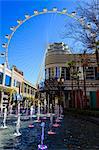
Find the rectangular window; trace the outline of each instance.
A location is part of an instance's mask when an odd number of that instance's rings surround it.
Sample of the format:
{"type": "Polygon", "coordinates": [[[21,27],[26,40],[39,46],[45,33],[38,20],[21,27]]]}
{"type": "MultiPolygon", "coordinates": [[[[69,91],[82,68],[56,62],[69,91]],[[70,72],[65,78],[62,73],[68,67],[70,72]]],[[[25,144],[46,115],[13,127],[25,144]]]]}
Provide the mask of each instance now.
{"type": "Polygon", "coordinates": [[[32,95],[34,95],[34,90],[32,88],[32,95]]]}
{"type": "Polygon", "coordinates": [[[54,75],[54,68],[51,68],[50,72],[51,70],[51,76],[53,79],[54,75]]]}
{"type": "Polygon", "coordinates": [[[30,92],[31,94],[32,96],[32,87],[30,92]]]}
{"type": "Polygon", "coordinates": [[[66,71],[65,67],[62,67],[61,70],[61,77],[65,79],[66,73],[66,71]]]}
{"type": "Polygon", "coordinates": [[[95,68],[93,67],[87,67],[86,70],[86,79],[95,79],[95,68]]]}
{"type": "Polygon", "coordinates": [[[4,73],[0,72],[0,84],[4,83],[3,82],[3,74],[4,73]]]}
{"type": "Polygon", "coordinates": [[[14,78],[14,81],[13,86],[16,87],[16,80],[14,78]]]}
{"type": "Polygon", "coordinates": [[[51,75],[50,72],[51,72],[49,67],[48,71],[49,69],[48,73],[49,71],[49,80],[51,75]]]}
{"type": "Polygon", "coordinates": [[[49,77],[49,69],[46,69],[45,72],[45,76],[47,80],[49,77]]]}
{"type": "Polygon", "coordinates": [[[28,86],[28,95],[30,92],[30,88],[28,86]]]}
{"type": "Polygon", "coordinates": [[[27,87],[25,83],[24,83],[23,87],[24,89],[24,93],[26,93],[27,89],[27,87]]]}
{"type": "Polygon", "coordinates": [[[57,78],[61,77],[60,76],[60,67],[57,67],[57,78]]]}
{"type": "Polygon", "coordinates": [[[55,69],[55,76],[57,79],[57,66],[55,69]]]}
{"type": "Polygon", "coordinates": [[[99,80],[99,78],[98,67],[95,67],[95,79],[98,80],[99,80]]]}
{"type": "Polygon", "coordinates": [[[18,87],[20,87],[20,82],[18,80],[16,83],[16,87],[20,88],[18,87]]]}
{"type": "Polygon", "coordinates": [[[24,93],[26,93],[26,87],[24,87],[24,93]]]}
{"type": "Polygon", "coordinates": [[[70,80],[70,68],[66,68],[66,80],[70,80]]]}
{"type": "Polygon", "coordinates": [[[11,86],[11,77],[7,75],[6,74],[5,81],[5,86],[11,86]]]}

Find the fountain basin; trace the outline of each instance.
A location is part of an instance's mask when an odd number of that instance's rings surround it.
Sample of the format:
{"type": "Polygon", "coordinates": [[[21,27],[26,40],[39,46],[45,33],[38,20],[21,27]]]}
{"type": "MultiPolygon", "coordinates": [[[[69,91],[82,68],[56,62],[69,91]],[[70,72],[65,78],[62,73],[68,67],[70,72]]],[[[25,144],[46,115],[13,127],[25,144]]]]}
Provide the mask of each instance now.
{"type": "Polygon", "coordinates": [[[17,137],[21,136],[21,135],[20,131],[19,133],[14,133],[14,136],[17,137]]]}
{"type": "Polygon", "coordinates": [[[45,145],[43,145],[39,144],[38,146],[38,150],[47,150],[47,146],[45,145]]]}
{"type": "Polygon", "coordinates": [[[54,120],[59,123],[60,122],[62,121],[58,119],[54,120]]]}
{"type": "Polygon", "coordinates": [[[30,125],[27,127],[32,128],[35,126],[33,124],[28,124],[30,125]]]}
{"type": "Polygon", "coordinates": [[[46,120],[48,118],[44,117],[42,119],[46,120]]]}
{"type": "Polygon", "coordinates": [[[48,134],[51,135],[55,135],[56,133],[52,131],[48,131],[48,134]]]}
{"type": "Polygon", "coordinates": [[[33,115],[33,118],[36,118],[36,115],[33,115]]]}
{"type": "Polygon", "coordinates": [[[7,129],[9,127],[5,126],[1,126],[0,129],[7,129]]]}
{"type": "Polygon", "coordinates": [[[60,127],[60,125],[56,123],[52,125],[54,126],[52,127],[60,127]]]}
{"type": "Polygon", "coordinates": [[[21,116],[21,121],[28,121],[30,119],[29,116],[21,116]]]}
{"type": "Polygon", "coordinates": [[[58,118],[61,120],[64,118],[61,116],[58,118]]]}
{"type": "Polygon", "coordinates": [[[39,123],[42,121],[40,120],[34,120],[34,122],[39,123]]]}

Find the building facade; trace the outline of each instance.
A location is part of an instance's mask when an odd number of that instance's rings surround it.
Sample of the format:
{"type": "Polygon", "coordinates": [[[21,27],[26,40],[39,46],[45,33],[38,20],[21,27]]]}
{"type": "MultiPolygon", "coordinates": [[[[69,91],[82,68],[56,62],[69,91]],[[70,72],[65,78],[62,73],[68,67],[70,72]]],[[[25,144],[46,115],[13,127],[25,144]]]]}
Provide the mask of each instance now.
{"type": "Polygon", "coordinates": [[[8,105],[10,104],[8,103],[12,103],[17,100],[17,97],[19,97],[19,100],[22,101],[29,101],[33,100],[35,95],[36,89],[36,87],[26,80],[24,79],[24,75],[22,71],[21,71],[15,66],[12,67],[12,69],[8,69],[5,64],[0,64],[0,108],[2,109],[8,105]]]}
{"type": "Polygon", "coordinates": [[[49,44],[48,49],[46,54],[45,63],[45,91],[48,93],[47,91],[50,91],[50,96],[52,100],[50,101],[57,101],[57,99],[61,99],[61,100],[63,103],[64,107],[72,107],[79,108],[88,107],[95,108],[99,108],[99,79],[97,75],[97,70],[96,55],[94,54],[72,54],[68,46],[63,43],[52,43],[54,44],[49,44]]]}

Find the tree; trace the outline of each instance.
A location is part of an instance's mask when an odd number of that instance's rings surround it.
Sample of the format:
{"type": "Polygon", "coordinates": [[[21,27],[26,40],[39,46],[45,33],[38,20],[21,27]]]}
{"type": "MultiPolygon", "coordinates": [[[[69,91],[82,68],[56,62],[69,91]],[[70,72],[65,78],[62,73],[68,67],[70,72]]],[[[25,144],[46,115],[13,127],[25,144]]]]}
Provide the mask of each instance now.
{"type": "Polygon", "coordinates": [[[82,101],[80,95],[80,90],[79,83],[79,79],[81,72],[82,71],[79,71],[78,67],[77,69],[76,59],[75,61],[73,60],[68,62],[67,61],[66,66],[70,69],[71,79],[71,88],[72,88],[71,92],[72,102],[72,107],[76,107],[77,107],[76,104],[77,106],[77,101],[74,97],[74,92],[75,88],[74,90],[73,80],[76,80],[77,82],[77,89],[78,87],[77,91],[78,89],[78,94],[80,102],[80,106],[82,109],[83,105],[82,107],[82,101]],[[75,106],[74,105],[74,99],[75,101],[75,106]]]}
{"type": "Polygon", "coordinates": [[[78,5],[77,10],[76,9],[78,17],[76,18],[79,18],[78,21],[73,22],[68,25],[68,31],[67,29],[67,25],[66,27],[66,31],[64,35],[64,38],[72,38],[76,41],[74,42],[80,42],[81,45],[84,50],[86,49],[86,52],[95,52],[96,56],[97,68],[97,77],[99,80],[99,1],[97,0],[91,0],[88,2],[84,2],[79,4],[81,5],[78,5]]]}
{"type": "Polygon", "coordinates": [[[74,102],[73,89],[74,91],[73,86],[74,86],[73,83],[74,77],[73,76],[74,72],[74,68],[76,64],[76,62],[74,61],[70,61],[66,63],[66,66],[70,69],[71,79],[71,89],[72,87],[71,94],[72,101],[71,102],[71,106],[74,107],[74,102]]]}

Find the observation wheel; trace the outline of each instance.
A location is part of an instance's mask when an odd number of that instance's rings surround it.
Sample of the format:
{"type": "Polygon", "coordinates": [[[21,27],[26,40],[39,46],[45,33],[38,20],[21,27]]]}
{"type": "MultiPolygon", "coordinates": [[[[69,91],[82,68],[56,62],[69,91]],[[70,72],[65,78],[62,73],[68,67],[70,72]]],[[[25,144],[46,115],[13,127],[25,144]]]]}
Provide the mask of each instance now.
{"type": "MultiPolygon", "coordinates": [[[[76,13],[75,11],[70,13],[69,14],[66,8],[61,9],[63,10],[58,10],[55,6],[52,10],[47,10],[49,9],[45,8],[41,11],[39,12],[38,10],[34,10],[34,13],[31,15],[27,14],[25,15],[25,19],[21,20],[22,19],[17,20],[17,24],[18,22],[17,26],[14,26],[10,27],[10,30],[13,32],[10,34],[5,35],[5,38],[7,38],[7,42],[3,44],[2,45],[3,48],[5,48],[5,50],[3,54],[4,56],[5,54],[5,63],[6,67],[9,67],[8,58],[9,46],[12,39],[16,31],[26,22],[32,18],[36,16],[47,14],[53,13],[54,14],[58,14],[67,16],[76,20],[77,21],[83,26],[85,25],[85,21],[84,18],[79,18],[76,13]]],[[[42,71],[44,64],[46,54],[47,50],[46,48],[44,55],[42,65],[41,63],[40,69],[39,71],[37,80],[36,84],[37,86],[39,82],[40,82],[42,78],[42,71]]]]}

